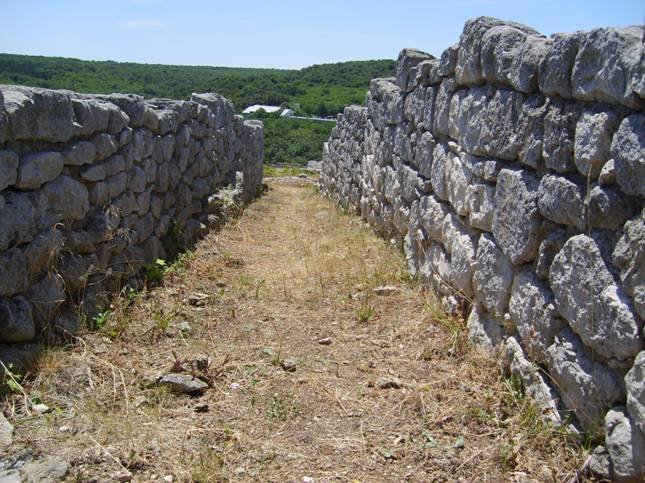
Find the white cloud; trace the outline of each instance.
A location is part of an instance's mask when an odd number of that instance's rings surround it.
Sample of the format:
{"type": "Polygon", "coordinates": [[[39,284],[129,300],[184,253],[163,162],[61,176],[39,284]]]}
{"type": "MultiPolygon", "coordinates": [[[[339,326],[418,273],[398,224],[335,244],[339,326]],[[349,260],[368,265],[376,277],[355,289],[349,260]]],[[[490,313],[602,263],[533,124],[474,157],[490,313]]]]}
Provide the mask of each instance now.
{"type": "Polygon", "coordinates": [[[164,27],[169,25],[170,23],[166,21],[155,19],[140,19],[138,20],[128,20],[122,21],[117,24],[120,29],[125,30],[134,30],[155,29],[164,27]]]}

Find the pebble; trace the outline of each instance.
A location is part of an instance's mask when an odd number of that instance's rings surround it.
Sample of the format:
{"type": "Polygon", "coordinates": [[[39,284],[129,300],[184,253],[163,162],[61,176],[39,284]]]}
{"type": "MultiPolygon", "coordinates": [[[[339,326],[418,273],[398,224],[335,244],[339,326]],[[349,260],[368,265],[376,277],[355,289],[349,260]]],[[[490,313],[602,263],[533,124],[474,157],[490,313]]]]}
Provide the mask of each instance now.
{"type": "Polygon", "coordinates": [[[326,337],[318,340],[318,344],[323,345],[331,345],[333,341],[332,340],[330,337],[326,337]]]}
{"type": "Polygon", "coordinates": [[[162,376],[158,379],[158,384],[167,386],[174,392],[188,394],[202,394],[210,387],[203,381],[188,374],[169,373],[162,376]]]}
{"type": "Polygon", "coordinates": [[[381,389],[398,389],[404,386],[398,378],[391,378],[381,378],[377,380],[376,385],[381,389]]]}
{"type": "Polygon", "coordinates": [[[116,481],[123,482],[128,482],[132,480],[132,474],[128,472],[124,471],[117,473],[115,476],[116,481]]]}
{"type": "Polygon", "coordinates": [[[38,414],[44,414],[50,412],[51,410],[48,406],[42,403],[40,403],[32,405],[32,409],[38,414]]]}
{"type": "Polygon", "coordinates": [[[389,296],[400,291],[401,290],[397,287],[389,285],[385,285],[387,286],[380,286],[373,289],[373,291],[376,295],[381,296],[389,296]]]}
{"type": "Polygon", "coordinates": [[[284,371],[289,372],[295,372],[296,370],[296,362],[291,359],[287,359],[281,362],[281,367],[284,371]]]}
{"type": "Polygon", "coordinates": [[[196,405],[194,409],[196,413],[205,413],[209,411],[209,405],[206,403],[203,403],[196,405]]]}

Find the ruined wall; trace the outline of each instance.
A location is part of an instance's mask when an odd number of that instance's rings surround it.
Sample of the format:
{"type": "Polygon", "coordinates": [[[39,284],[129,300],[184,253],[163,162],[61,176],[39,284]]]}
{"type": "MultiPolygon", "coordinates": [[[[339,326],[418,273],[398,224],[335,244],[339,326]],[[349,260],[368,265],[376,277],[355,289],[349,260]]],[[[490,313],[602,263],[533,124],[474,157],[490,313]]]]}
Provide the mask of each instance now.
{"type": "Polygon", "coordinates": [[[91,318],[108,301],[108,295],[128,285],[137,286],[137,275],[145,264],[163,258],[192,242],[210,226],[222,223],[224,198],[219,192],[229,185],[225,198],[242,203],[261,193],[263,150],[263,129],[260,122],[245,122],[235,114],[231,102],[216,94],[193,94],[191,101],[147,100],[135,95],[84,95],[71,92],[0,85],[0,360],[18,365],[35,354],[44,337],[77,332],[82,316],[91,318]]]}
{"type": "MultiPolygon", "coordinates": [[[[547,419],[559,425],[568,409],[587,432],[605,434],[615,479],[645,477],[645,353],[643,349],[643,321],[645,314],[645,81],[642,27],[610,28],[546,37],[525,26],[486,17],[468,21],[458,43],[447,49],[439,58],[408,48],[400,54],[396,79],[373,79],[363,107],[346,107],[325,147],[321,183],[324,192],[343,207],[357,212],[387,236],[402,241],[410,271],[440,291],[450,306],[466,306],[470,340],[486,348],[501,348],[513,372],[520,377],[547,419]]],[[[602,448],[594,456],[598,467],[602,461],[602,448]]]]}

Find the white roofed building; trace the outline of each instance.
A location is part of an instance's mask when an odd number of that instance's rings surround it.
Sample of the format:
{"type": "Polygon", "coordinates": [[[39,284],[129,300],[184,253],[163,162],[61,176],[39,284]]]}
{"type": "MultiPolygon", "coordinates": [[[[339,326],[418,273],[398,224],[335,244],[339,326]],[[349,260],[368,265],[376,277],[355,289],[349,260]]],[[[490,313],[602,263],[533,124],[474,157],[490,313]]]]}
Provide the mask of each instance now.
{"type": "Polygon", "coordinates": [[[265,111],[267,113],[273,113],[281,111],[280,114],[281,117],[291,117],[295,113],[291,109],[283,108],[279,106],[257,105],[253,105],[246,108],[241,112],[245,115],[249,115],[261,110],[265,111]]]}

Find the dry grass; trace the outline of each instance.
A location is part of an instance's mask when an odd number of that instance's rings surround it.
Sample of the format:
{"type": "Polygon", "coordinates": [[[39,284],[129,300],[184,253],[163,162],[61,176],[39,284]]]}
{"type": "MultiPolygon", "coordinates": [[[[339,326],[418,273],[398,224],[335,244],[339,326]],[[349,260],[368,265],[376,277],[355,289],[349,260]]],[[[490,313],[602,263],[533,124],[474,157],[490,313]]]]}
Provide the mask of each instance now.
{"type": "Polygon", "coordinates": [[[50,352],[41,361],[39,375],[26,386],[31,396],[55,409],[44,416],[26,415],[17,396],[12,410],[17,428],[17,447],[62,455],[72,461],[71,479],[105,481],[126,468],[137,481],[149,481],[172,475],[175,481],[301,481],[306,476],[322,481],[457,481],[526,481],[527,476],[540,481],[570,481],[586,455],[572,440],[540,425],[538,415],[514,387],[500,377],[496,361],[470,348],[463,338],[463,321],[445,317],[405,273],[402,257],[354,217],[341,214],[312,187],[274,182],[269,193],[246,210],[240,219],[202,241],[192,257],[167,275],[163,286],[141,294],[127,306],[116,306],[101,330],[85,335],[72,350],[50,352]],[[214,383],[202,398],[171,394],[149,382],[179,361],[191,361],[204,354],[211,358],[210,367],[202,372],[214,383]],[[384,377],[397,377],[404,385],[398,389],[380,389],[375,382],[384,377]],[[387,283],[401,288],[391,296],[374,296],[372,288],[387,283]],[[289,358],[296,363],[296,372],[286,372],[280,365],[289,358]],[[317,343],[324,336],[333,339],[331,346],[317,343]],[[195,412],[196,406],[208,404],[208,412],[195,412]]]}

